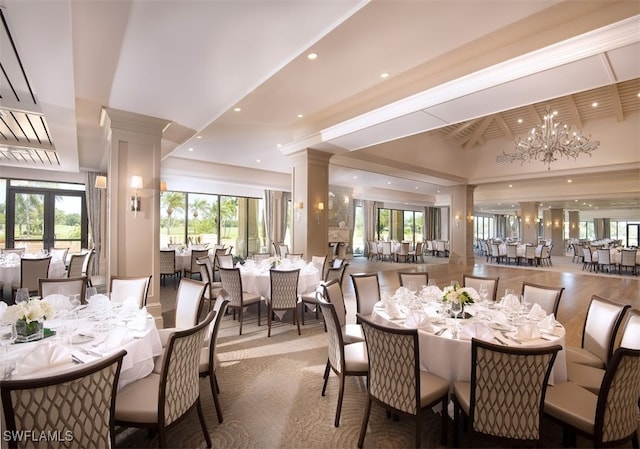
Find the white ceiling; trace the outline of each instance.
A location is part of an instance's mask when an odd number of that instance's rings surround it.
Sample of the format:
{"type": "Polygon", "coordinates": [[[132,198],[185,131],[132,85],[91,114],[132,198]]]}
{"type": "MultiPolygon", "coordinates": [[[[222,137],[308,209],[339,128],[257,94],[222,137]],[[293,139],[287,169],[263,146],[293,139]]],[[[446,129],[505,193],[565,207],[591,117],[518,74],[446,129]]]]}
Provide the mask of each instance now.
{"type": "MultiPolygon", "coordinates": [[[[640,78],[640,3],[635,0],[616,1],[470,0],[276,1],[160,0],[156,1],[0,0],[15,45],[38,101],[32,111],[45,117],[59,166],[29,163],[28,167],[71,172],[106,169],[100,114],[104,106],[171,120],[163,142],[163,177],[191,175],[203,180],[211,166],[226,167],[227,182],[278,183],[292,170],[287,154],[309,147],[338,153],[332,159],[330,183],[352,187],[362,198],[371,193],[416,203],[446,203],[446,188],[454,184],[478,184],[477,206],[499,211],[502,203],[529,199],[531,184],[506,198],[499,183],[505,181],[504,166],[495,163],[495,141],[507,145],[521,131],[512,123],[500,137],[482,122],[499,114],[505,121],[530,104],[539,112],[551,99],[559,98],[567,112],[565,119],[587,130],[598,129],[597,121],[611,119],[616,124],[638,124],[638,98],[621,91],[639,89],[633,80],[640,78]],[[609,112],[598,118],[575,105],[599,88],[609,112]],[[630,97],[621,116],[615,100],[630,97]],[[315,61],[306,58],[310,50],[320,55],[315,61]],[[421,144],[429,151],[416,152],[421,144]]],[[[558,198],[558,188],[548,188],[537,199],[545,203],[576,204],[562,174],[575,174],[571,165],[561,164],[550,174],[544,166],[526,168],[526,178],[557,185],[568,197],[558,198]]],[[[577,165],[585,173],[600,171],[637,179],[640,168],[638,136],[634,151],[608,161],[596,156],[577,165]]],[[[589,193],[587,198],[610,206],[620,197],[638,203],[638,184],[606,194],[589,193]]],[[[5,93],[6,83],[0,83],[0,110],[16,109],[16,103],[5,93]]],[[[26,163],[0,159],[0,176],[26,163]]],[[[11,54],[7,40],[3,40],[0,61],[5,65],[11,54]]],[[[523,177],[523,168],[512,168],[513,178],[523,177]]]]}

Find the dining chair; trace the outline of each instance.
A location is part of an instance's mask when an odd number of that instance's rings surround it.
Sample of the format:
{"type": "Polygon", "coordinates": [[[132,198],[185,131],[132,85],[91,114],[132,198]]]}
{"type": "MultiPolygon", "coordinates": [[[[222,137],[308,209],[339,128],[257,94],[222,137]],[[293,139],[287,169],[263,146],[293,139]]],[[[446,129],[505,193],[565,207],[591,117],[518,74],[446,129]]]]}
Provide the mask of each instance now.
{"type": "Polygon", "coordinates": [[[499,247],[498,243],[493,242],[490,246],[491,252],[490,251],[489,261],[490,263],[493,259],[498,264],[503,260],[503,256],[500,253],[499,247]]]}
{"type": "Polygon", "coordinates": [[[584,258],[583,251],[582,253],[582,248],[579,244],[575,243],[573,243],[569,246],[571,247],[572,257],[572,262],[576,262],[578,263],[583,262],[584,258]]]}
{"type": "Polygon", "coordinates": [[[151,280],[151,276],[138,277],[118,276],[111,276],[109,289],[111,302],[115,304],[121,304],[128,298],[132,297],[137,300],[138,308],[146,307],[149,285],[151,280]]]}
{"type": "Polygon", "coordinates": [[[426,241],[427,247],[427,251],[431,256],[435,256],[435,251],[436,251],[434,243],[432,240],[428,240],[426,241]]]}
{"type": "Polygon", "coordinates": [[[552,245],[543,245],[541,248],[539,256],[537,256],[537,264],[540,266],[552,266],[551,257],[552,245]]]}
{"type": "Polygon", "coordinates": [[[447,248],[447,242],[442,240],[438,240],[436,243],[436,256],[438,256],[438,258],[441,254],[443,257],[447,257],[449,252],[447,248]]]}
{"type": "Polygon", "coordinates": [[[195,273],[200,274],[199,268],[197,264],[197,259],[203,257],[208,256],[208,249],[191,249],[190,261],[189,266],[184,268],[184,276],[187,277],[192,278],[195,273]]]}
{"type": "Polygon", "coordinates": [[[343,294],[340,282],[336,278],[325,282],[321,284],[322,294],[321,299],[334,305],[335,311],[342,334],[344,344],[348,344],[356,342],[360,342],[364,341],[364,335],[360,324],[347,322],[347,311],[343,294]]]}
{"type": "MultiPolygon", "coordinates": [[[[570,361],[567,365],[567,379],[572,382],[577,384],[583,388],[598,394],[602,386],[602,382],[606,373],[605,369],[580,364],[570,361]]],[[[634,309],[630,309],[625,313],[624,324],[620,330],[621,337],[615,339],[619,341],[619,347],[623,347],[629,349],[640,350],[640,310],[634,309]]]]}
{"type": "Polygon", "coordinates": [[[173,279],[174,289],[177,289],[178,283],[181,277],[182,270],[176,267],[176,254],[174,249],[160,249],[160,285],[166,285],[166,279],[169,277],[173,279]]]}
{"type": "MultiPolygon", "coordinates": [[[[357,314],[366,316],[370,315],[373,311],[375,304],[381,300],[380,293],[379,279],[377,273],[354,273],[350,275],[354,288],[356,299],[356,309],[357,314]]],[[[358,317],[356,321],[359,325],[358,317]]]]}
{"type": "Polygon", "coordinates": [[[334,422],[334,427],[339,427],[343,398],[344,398],[345,376],[367,376],[368,372],[368,362],[366,345],[363,341],[345,345],[339,323],[334,304],[323,301],[319,303],[327,328],[328,342],[328,357],[323,378],[324,382],[321,395],[324,397],[326,393],[326,389],[331,370],[337,375],[339,380],[339,391],[334,422]]]}
{"type": "Polygon", "coordinates": [[[393,261],[392,246],[390,241],[383,241],[381,242],[380,243],[380,259],[381,261],[388,260],[392,262],[393,261]]]}
{"type": "Polygon", "coordinates": [[[467,417],[469,446],[474,447],[473,438],[476,433],[509,443],[525,441],[539,443],[545,393],[552,367],[558,352],[563,348],[559,345],[527,348],[497,345],[473,338],[471,344],[471,381],[457,381],[453,383],[454,423],[454,446],[458,447],[460,411],[467,417]]]}
{"type": "Polygon", "coordinates": [[[636,260],[637,249],[623,249],[621,252],[621,258],[620,263],[618,266],[618,270],[621,275],[624,271],[625,273],[630,270],[633,275],[638,274],[636,260]]]}
{"type": "Polygon", "coordinates": [[[66,264],[67,256],[70,249],[69,247],[64,247],[66,248],[51,248],[49,249],[49,253],[52,257],[53,260],[60,260],[66,264]]]}
{"type": "Polygon", "coordinates": [[[227,268],[219,267],[222,287],[229,295],[231,300],[228,305],[229,309],[233,310],[233,317],[235,320],[235,312],[238,311],[239,329],[239,335],[242,335],[242,331],[244,314],[244,309],[250,305],[257,304],[258,308],[258,326],[260,326],[261,304],[262,296],[249,293],[243,290],[240,268],[227,268]]]}
{"type": "Polygon", "coordinates": [[[20,283],[12,285],[12,291],[14,295],[18,288],[26,288],[29,290],[29,294],[37,294],[39,288],[38,279],[41,278],[48,278],[51,256],[40,258],[36,258],[22,257],[20,260],[20,283]]]}
{"type": "Polygon", "coordinates": [[[506,254],[504,257],[505,262],[507,265],[511,261],[513,261],[517,266],[519,263],[519,259],[517,253],[517,245],[515,244],[507,244],[506,247],[506,254]]]}
{"type": "Polygon", "coordinates": [[[532,245],[528,244],[525,247],[525,252],[523,258],[522,256],[523,262],[527,263],[528,265],[532,266],[537,264],[536,253],[536,247],[532,245]]]}
{"type": "Polygon", "coordinates": [[[588,269],[588,271],[595,271],[596,269],[596,261],[593,260],[593,253],[592,248],[588,246],[584,246],[582,249],[583,253],[583,265],[582,270],[588,269]]]}
{"type": "Polygon", "coordinates": [[[547,314],[553,313],[557,320],[559,304],[564,288],[565,287],[555,287],[545,286],[524,281],[522,287],[522,295],[526,303],[532,304],[538,303],[547,314]]]}
{"type": "Polygon", "coordinates": [[[409,258],[409,252],[410,246],[409,242],[401,242],[395,255],[396,262],[400,262],[401,257],[403,262],[407,262],[409,258]]]}
{"type": "Polygon", "coordinates": [[[55,294],[61,294],[67,296],[77,295],[79,300],[84,303],[87,284],[87,278],[83,276],[82,277],[72,278],[39,278],[38,281],[39,286],[38,291],[38,296],[45,298],[50,295],[55,294]]]}
{"type": "Polygon", "coordinates": [[[596,263],[596,272],[604,272],[606,267],[607,272],[611,274],[615,269],[616,266],[611,259],[611,255],[610,251],[607,247],[606,249],[598,249],[597,251],[598,259],[596,263]]]}
{"type": "Polygon", "coordinates": [[[462,286],[474,288],[476,291],[480,291],[480,285],[484,283],[487,285],[488,295],[488,299],[495,302],[497,297],[498,287],[500,277],[487,277],[475,276],[463,273],[463,281],[462,286]]]}
{"type": "Polygon", "coordinates": [[[163,347],[168,343],[169,335],[177,330],[186,329],[190,328],[196,325],[202,312],[204,300],[204,293],[207,286],[204,282],[189,278],[183,278],[180,282],[176,296],[175,311],[175,319],[174,326],[158,329],[158,333],[163,347]]]}
{"type": "MultiPolygon", "coordinates": [[[[417,329],[391,328],[375,323],[364,316],[359,316],[365,336],[369,367],[368,369],[367,402],[357,447],[362,448],[366,434],[373,401],[395,414],[411,417],[415,422],[415,447],[421,447],[421,414],[440,403],[443,410],[447,410],[450,386],[448,380],[420,369],[420,355],[417,329]]],[[[449,418],[447,412],[441,412],[441,444],[447,445],[447,423],[449,418]]]]}
{"type": "Polygon", "coordinates": [[[406,287],[411,286],[415,286],[419,290],[423,286],[427,286],[429,278],[428,272],[397,271],[398,276],[400,285],[406,287]]]}
{"type": "Polygon", "coordinates": [[[209,326],[207,334],[205,337],[205,346],[201,349],[199,367],[199,374],[200,378],[208,377],[219,423],[223,423],[223,416],[218,396],[219,392],[219,387],[216,374],[216,369],[219,364],[216,352],[217,346],[217,338],[220,324],[225,314],[230,298],[227,292],[222,288],[219,293],[213,309],[215,315],[213,320],[209,326]]]}
{"type": "Polygon", "coordinates": [[[565,346],[566,359],[568,364],[572,362],[604,369],[613,351],[615,336],[623,318],[625,312],[630,306],[593,295],[589,304],[585,318],[580,347],[570,346],[565,346]]]}
{"type": "Polygon", "coordinates": [[[159,435],[159,448],[167,447],[167,430],[180,422],[191,410],[196,409],[207,446],[211,448],[211,442],[202,410],[200,396],[199,369],[201,350],[209,326],[213,320],[215,313],[211,310],[205,319],[196,326],[171,333],[163,358],[160,372],[150,374],[123,387],[118,393],[115,405],[115,425],[127,427],[139,427],[156,429],[159,435]]]}
{"type": "Polygon", "coordinates": [[[600,391],[596,394],[570,381],[556,384],[548,387],[544,403],[544,414],[563,427],[563,440],[565,447],[570,446],[575,447],[575,437],[577,433],[591,439],[594,447],[618,446],[631,439],[633,448],[639,448],[638,433],[638,409],[640,398],[640,350],[619,347],[613,354],[607,366],[600,391]]]}
{"type": "Polygon", "coordinates": [[[267,316],[268,322],[268,336],[270,338],[272,317],[274,311],[292,311],[292,316],[293,324],[297,325],[298,335],[301,335],[300,324],[298,316],[298,305],[299,301],[298,290],[298,284],[300,269],[288,270],[282,270],[270,269],[270,296],[267,301],[268,305],[268,312],[267,316]]]}
{"type": "Polygon", "coordinates": [[[233,255],[229,254],[224,254],[222,255],[216,255],[217,262],[217,266],[219,267],[228,268],[233,268],[234,264],[233,259],[233,255]]]}
{"type": "Polygon", "coordinates": [[[264,252],[266,253],[254,253],[251,257],[255,262],[259,264],[262,261],[270,258],[272,254],[264,252]]]}
{"type": "Polygon", "coordinates": [[[218,269],[220,257],[227,256],[231,257],[231,265],[229,268],[233,267],[233,256],[227,253],[227,249],[223,247],[217,247],[214,252],[212,259],[212,266],[211,264],[212,272],[212,280],[216,282],[219,277],[218,269]]]}
{"type": "Polygon", "coordinates": [[[289,250],[288,245],[284,244],[280,244],[278,248],[278,254],[282,260],[283,259],[284,259],[289,252],[289,250]]]}
{"type": "Polygon", "coordinates": [[[212,282],[212,265],[208,256],[206,256],[197,260],[197,263],[200,269],[200,276],[205,285],[205,288],[203,296],[204,301],[208,302],[208,310],[211,310],[214,302],[222,288],[222,282],[212,282]]]}
{"type": "Polygon", "coordinates": [[[70,255],[70,260],[67,269],[66,275],[73,278],[82,276],[83,272],[84,264],[88,253],[81,253],[75,254],[75,253],[70,255]]]}
{"type": "Polygon", "coordinates": [[[127,351],[121,350],[113,354],[102,357],[93,362],[84,364],[62,374],[17,380],[0,380],[0,393],[6,427],[2,439],[8,443],[9,448],[27,447],[59,447],[51,441],[31,441],[31,446],[24,439],[20,440],[20,436],[29,433],[34,436],[51,435],[60,431],[60,437],[67,441],[58,441],[60,447],[115,447],[115,439],[113,423],[118,381],[123,359],[127,351]]]}
{"type": "Polygon", "coordinates": [[[94,286],[101,285],[101,281],[103,277],[98,275],[94,275],[95,271],[95,255],[96,253],[94,249],[88,251],[87,256],[83,265],[83,270],[82,275],[87,277],[87,286],[94,286]]]}
{"type": "MultiPolygon", "coordinates": [[[[305,309],[308,307],[312,307],[312,311],[314,311],[317,319],[319,319],[319,309],[317,306],[318,297],[317,296],[317,288],[316,291],[309,294],[301,295],[301,311],[302,325],[306,324],[305,323],[305,309]]],[[[317,269],[319,274],[319,278],[322,282],[325,278],[325,269],[327,258],[326,254],[325,256],[312,256],[311,264],[317,269]]]]}
{"type": "Polygon", "coordinates": [[[378,243],[375,241],[368,241],[368,259],[371,260],[378,260],[379,258],[378,243]]]}
{"type": "Polygon", "coordinates": [[[417,241],[414,250],[410,250],[408,254],[409,258],[410,261],[411,259],[414,263],[418,263],[419,258],[420,262],[424,263],[424,258],[423,254],[424,254],[423,248],[424,244],[422,241],[417,241]]]}

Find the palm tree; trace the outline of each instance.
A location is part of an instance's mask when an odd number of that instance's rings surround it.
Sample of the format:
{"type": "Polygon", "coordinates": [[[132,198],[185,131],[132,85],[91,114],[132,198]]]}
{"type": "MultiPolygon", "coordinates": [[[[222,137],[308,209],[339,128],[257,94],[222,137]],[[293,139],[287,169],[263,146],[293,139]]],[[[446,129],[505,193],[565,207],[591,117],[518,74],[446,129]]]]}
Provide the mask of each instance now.
{"type": "Polygon", "coordinates": [[[167,233],[170,234],[173,224],[173,212],[180,212],[184,211],[185,207],[185,194],[178,192],[164,192],[161,197],[162,206],[166,208],[167,213],[168,217],[167,224],[167,233]]]}

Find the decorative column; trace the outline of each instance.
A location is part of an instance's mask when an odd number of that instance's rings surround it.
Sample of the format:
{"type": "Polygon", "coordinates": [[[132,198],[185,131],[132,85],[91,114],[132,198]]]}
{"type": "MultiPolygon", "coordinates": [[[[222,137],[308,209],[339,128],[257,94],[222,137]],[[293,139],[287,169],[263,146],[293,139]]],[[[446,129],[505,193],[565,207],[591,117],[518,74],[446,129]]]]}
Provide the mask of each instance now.
{"type": "Polygon", "coordinates": [[[329,255],[328,238],[328,220],[327,216],[329,195],[329,160],[333,154],[312,149],[307,149],[289,156],[293,164],[292,179],[292,196],[291,200],[293,205],[292,234],[292,244],[291,253],[302,253],[307,261],[314,255],[329,255]]]}
{"type": "Polygon", "coordinates": [[[520,228],[520,240],[524,243],[537,244],[538,240],[538,231],[537,224],[539,202],[519,202],[520,208],[521,225],[520,228]]]}
{"type": "Polygon", "coordinates": [[[108,207],[107,220],[108,245],[106,249],[107,267],[106,279],[108,287],[110,276],[152,276],[146,306],[149,313],[153,315],[159,328],[163,327],[160,300],[160,270],[159,265],[160,225],[160,172],[162,131],[170,121],[108,108],[102,110],[101,124],[106,132],[109,150],[108,173],[108,186],[110,202],[108,207]]]}
{"type": "Polygon", "coordinates": [[[553,246],[551,254],[556,255],[562,256],[565,252],[564,231],[564,209],[550,209],[551,223],[551,239],[553,246]]]}
{"type": "Polygon", "coordinates": [[[470,185],[454,186],[451,190],[450,224],[449,243],[450,249],[449,264],[473,265],[475,261],[473,249],[473,193],[476,186],[470,185]]]}
{"type": "Polygon", "coordinates": [[[569,238],[579,240],[580,232],[579,226],[580,218],[580,211],[568,211],[569,225],[569,238]]]}

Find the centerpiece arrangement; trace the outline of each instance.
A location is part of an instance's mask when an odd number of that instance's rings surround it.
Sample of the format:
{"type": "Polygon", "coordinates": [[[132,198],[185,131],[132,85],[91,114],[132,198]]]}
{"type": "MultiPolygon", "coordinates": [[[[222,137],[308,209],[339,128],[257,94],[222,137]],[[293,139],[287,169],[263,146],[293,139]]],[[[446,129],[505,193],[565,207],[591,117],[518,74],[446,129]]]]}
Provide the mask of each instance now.
{"type": "Polygon", "coordinates": [[[44,334],[43,321],[54,314],[54,308],[49,302],[38,299],[32,299],[8,307],[3,317],[3,321],[10,323],[15,322],[17,335],[16,342],[20,343],[38,340],[44,338],[44,334]]]}
{"type": "Polygon", "coordinates": [[[468,317],[464,312],[465,305],[474,303],[476,299],[479,299],[479,296],[475,289],[468,287],[461,287],[458,283],[452,286],[448,286],[443,289],[443,293],[442,302],[449,302],[453,301],[457,299],[460,303],[461,306],[462,316],[464,318],[468,317]]]}

